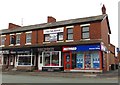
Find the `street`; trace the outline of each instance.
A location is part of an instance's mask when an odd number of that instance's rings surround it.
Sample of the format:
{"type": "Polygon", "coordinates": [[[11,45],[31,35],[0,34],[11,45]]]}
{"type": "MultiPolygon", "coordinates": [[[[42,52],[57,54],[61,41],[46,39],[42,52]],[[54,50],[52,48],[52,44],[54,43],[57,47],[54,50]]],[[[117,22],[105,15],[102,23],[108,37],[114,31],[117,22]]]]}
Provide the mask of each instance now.
{"type": "Polygon", "coordinates": [[[118,77],[113,77],[109,78],[111,77],[105,78],[107,77],[103,78],[105,77],[98,78],[94,77],[95,76],[88,78],[90,77],[86,77],[82,78],[83,77],[79,78],[72,78],[58,77],[51,77],[41,76],[37,76],[33,75],[35,76],[31,75],[13,75],[6,74],[2,75],[2,83],[118,83],[118,77]]]}

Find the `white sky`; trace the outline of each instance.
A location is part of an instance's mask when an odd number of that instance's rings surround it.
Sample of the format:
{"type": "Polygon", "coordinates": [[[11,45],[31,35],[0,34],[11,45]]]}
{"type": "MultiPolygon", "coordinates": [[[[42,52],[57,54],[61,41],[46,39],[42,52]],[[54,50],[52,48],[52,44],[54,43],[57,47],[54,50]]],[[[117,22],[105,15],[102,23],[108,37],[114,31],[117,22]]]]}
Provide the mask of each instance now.
{"type": "Polygon", "coordinates": [[[118,46],[118,1],[120,0],[1,0],[0,3],[0,29],[4,29],[8,28],[8,23],[12,23],[16,24],[21,25],[21,23],[23,17],[23,25],[31,25],[35,24],[46,23],[47,21],[47,16],[51,16],[55,17],[57,21],[69,19],[80,18],[84,17],[100,15],[102,14],[101,9],[102,6],[101,3],[106,5],[106,12],[108,15],[111,31],[112,32],[111,37],[111,43],[115,45],[116,46],[118,46]]]}

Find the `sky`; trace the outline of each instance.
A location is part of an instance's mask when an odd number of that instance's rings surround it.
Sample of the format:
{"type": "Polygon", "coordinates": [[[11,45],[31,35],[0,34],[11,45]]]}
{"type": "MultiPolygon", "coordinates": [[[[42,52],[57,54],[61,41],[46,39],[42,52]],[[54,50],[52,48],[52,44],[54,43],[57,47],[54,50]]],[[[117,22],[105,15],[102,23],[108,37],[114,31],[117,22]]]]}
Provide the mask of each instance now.
{"type": "Polygon", "coordinates": [[[18,25],[22,25],[22,26],[38,24],[42,23],[46,23],[47,21],[47,16],[51,16],[55,17],[57,21],[72,19],[76,18],[80,18],[92,16],[100,15],[102,14],[101,9],[102,5],[104,4],[106,8],[106,12],[108,15],[110,26],[112,34],[110,35],[111,39],[110,42],[116,46],[117,48],[118,44],[118,1],[120,0],[1,0],[0,3],[0,29],[7,29],[8,27],[8,23],[13,23],[18,25]]]}

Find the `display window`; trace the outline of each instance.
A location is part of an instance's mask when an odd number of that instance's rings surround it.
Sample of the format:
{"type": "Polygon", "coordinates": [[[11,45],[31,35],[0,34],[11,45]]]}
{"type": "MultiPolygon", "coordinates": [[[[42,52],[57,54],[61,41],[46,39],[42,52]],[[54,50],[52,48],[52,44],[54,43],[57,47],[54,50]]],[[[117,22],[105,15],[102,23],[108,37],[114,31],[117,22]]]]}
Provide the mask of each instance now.
{"type": "Polygon", "coordinates": [[[22,66],[26,65],[30,66],[33,65],[31,66],[35,65],[35,56],[27,55],[18,55],[18,65],[22,65],[22,66]]]}
{"type": "Polygon", "coordinates": [[[44,52],[41,54],[43,54],[42,58],[43,56],[43,66],[59,66],[60,64],[60,59],[61,55],[59,54],[62,52],[58,51],[52,51],[54,52],[49,51],[48,52],[44,52]]]}
{"type": "Polygon", "coordinates": [[[84,54],[82,53],[78,53],[76,57],[76,68],[84,68],[84,54]]]}

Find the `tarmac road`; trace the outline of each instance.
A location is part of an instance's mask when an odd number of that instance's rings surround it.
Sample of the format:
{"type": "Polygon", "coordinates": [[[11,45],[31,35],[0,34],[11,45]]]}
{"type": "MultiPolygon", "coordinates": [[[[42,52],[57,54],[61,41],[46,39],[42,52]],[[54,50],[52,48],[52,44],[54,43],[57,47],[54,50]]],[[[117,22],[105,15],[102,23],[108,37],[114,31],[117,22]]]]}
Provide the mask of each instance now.
{"type": "Polygon", "coordinates": [[[118,78],[117,77],[107,78],[102,77],[104,78],[97,78],[93,76],[92,78],[92,75],[89,79],[89,77],[79,78],[72,78],[58,77],[51,77],[41,76],[37,76],[33,75],[35,76],[31,75],[13,75],[6,74],[2,75],[2,83],[118,83],[118,78]]]}

